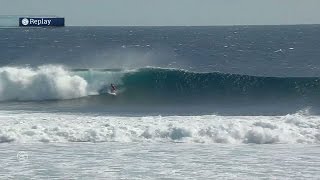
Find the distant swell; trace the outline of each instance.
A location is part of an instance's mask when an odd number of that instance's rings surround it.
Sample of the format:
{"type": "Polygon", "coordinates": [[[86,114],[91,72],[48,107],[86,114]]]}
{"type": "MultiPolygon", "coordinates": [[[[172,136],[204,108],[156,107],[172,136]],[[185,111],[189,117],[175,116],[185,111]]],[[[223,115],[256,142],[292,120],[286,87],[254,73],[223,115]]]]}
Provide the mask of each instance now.
{"type": "MultiPolygon", "coordinates": [[[[0,68],[0,100],[46,100],[73,99],[92,95],[96,95],[109,89],[110,83],[114,83],[119,88],[117,99],[121,99],[122,102],[131,102],[142,101],[155,103],[162,102],[196,102],[207,103],[229,100],[233,101],[248,100],[264,101],[262,100],[277,101],[298,100],[319,102],[320,96],[320,77],[263,77],[234,74],[228,74],[216,72],[206,73],[201,73],[175,69],[145,68],[128,71],[120,70],[94,70],[87,69],[69,70],[59,66],[46,65],[37,68],[5,67],[0,68]]],[[[107,95],[103,94],[102,96],[106,99],[107,95]]],[[[95,96],[92,100],[96,100],[95,96]]]]}

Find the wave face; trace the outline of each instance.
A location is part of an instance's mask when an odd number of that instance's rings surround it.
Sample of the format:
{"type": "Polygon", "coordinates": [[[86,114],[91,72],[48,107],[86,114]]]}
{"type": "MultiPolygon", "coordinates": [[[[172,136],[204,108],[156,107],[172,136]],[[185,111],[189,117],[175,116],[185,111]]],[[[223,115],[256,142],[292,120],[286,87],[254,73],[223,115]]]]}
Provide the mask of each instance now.
{"type": "Polygon", "coordinates": [[[254,144],[271,144],[282,143],[295,144],[299,143],[316,144],[320,144],[320,121],[319,116],[311,116],[303,112],[281,116],[219,116],[215,115],[193,116],[155,116],[135,117],[82,115],[78,114],[46,113],[20,113],[4,111],[0,111],[0,143],[4,143],[15,142],[19,143],[24,142],[28,143],[37,142],[159,142],[206,143],[243,144],[253,143],[254,144]]]}
{"type": "Polygon", "coordinates": [[[320,82],[320,78],[306,77],[302,78],[286,77],[261,77],[233,74],[225,74],[217,72],[209,73],[199,73],[173,69],[140,69],[139,71],[128,73],[122,78],[123,85],[131,96],[157,96],[162,97],[167,96],[172,97],[195,98],[201,98],[214,97],[215,99],[226,98],[237,98],[241,97],[250,98],[262,98],[297,97],[319,97],[320,82]]]}
{"type": "MultiPolygon", "coordinates": [[[[52,66],[49,65],[36,68],[6,67],[0,68],[0,100],[30,100],[73,99],[93,95],[97,95],[101,92],[109,89],[110,82],[116,84],[119,90],[118,98],[125,102],[134,101],[148,101],[152,102],[156,101],[189,102],[199,102],[203,103],[224,100],[241,100],[245,99],[261,101],[262,100],[284,100],[297,99],[309,101],[319,99],[320,95],[320,78],[316,77],[263,77],[234,74],[225,74],[217,72],[207,73],[200,73],[174,69],[146,68],[129,71],[119,70],[92,70],[88,69],[76,70],[68,70],[60,66],[52,66]]],[[[100,96],[106,97],[106,94],[100,96]]]]}

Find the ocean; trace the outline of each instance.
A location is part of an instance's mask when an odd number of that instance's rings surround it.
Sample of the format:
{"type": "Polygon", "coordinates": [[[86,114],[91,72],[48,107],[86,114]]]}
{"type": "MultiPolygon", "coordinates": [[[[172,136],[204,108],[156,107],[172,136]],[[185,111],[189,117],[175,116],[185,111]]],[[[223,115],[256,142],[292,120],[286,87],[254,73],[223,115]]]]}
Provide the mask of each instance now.
{"type": "Polygon", "coordinates": [[[40,28],[0,28],[0,149],[0,179],[267,179],[320,179],[320,145],[320,49],[320,25],[293,25],[289,26],[227,26],[205,27],[86,27],[40,28]],[[109,94],[111,83],[117,87],[117,96],[109,94]]]}

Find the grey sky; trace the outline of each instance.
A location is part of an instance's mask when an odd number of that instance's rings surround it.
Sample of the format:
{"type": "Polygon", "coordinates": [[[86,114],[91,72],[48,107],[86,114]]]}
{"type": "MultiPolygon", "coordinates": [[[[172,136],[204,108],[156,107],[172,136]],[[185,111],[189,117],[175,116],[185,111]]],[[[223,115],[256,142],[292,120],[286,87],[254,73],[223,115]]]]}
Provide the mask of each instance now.
{"type": "Polygon", "coordinates": [[[320,0],[53,0],[49,1],[41,0],[0,0],[0,15],[56,15],[66,17],[66,25],[96,25],[100,26],[109,25],[192,25],[243,25],[250,24],[254,25],[263,24],[320,24],[320,0]]]}

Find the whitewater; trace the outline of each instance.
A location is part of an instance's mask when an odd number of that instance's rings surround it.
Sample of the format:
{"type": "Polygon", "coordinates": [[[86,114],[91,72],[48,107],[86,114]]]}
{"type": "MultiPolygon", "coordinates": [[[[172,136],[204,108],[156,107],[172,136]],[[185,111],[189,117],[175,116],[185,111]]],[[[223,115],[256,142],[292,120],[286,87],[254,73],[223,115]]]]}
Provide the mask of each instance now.
{"type": "Polygon", "coordinates": [[[34,100],[57,99],[67,99],[80,97],[88,95],[87,89],[87,82],[79,76],[73,76],[61,67],[49,66],[44,66],[34,70],[29,68],[9,67],[4,67],[0,68],[0,100],[34,100]]]}
{"type": "Polygon", "coordinates": [[[0,177],[5,178],[21,179],[25,178],[48,179],[89,179],[93,177],[99,179],[103,178],[114,179],[156,179],[160,178],[179,179],[205,179],[209,177],[219,179],[261,179],[316,179],[320,178],[318,168],[320,164],[319,152],[320,132],[320,117],[308,114],[308,109],[297,113],[284,116],[224,116],[214,115],[192,116],[143,116],[135,117],[96,115],[73,113],[47,113],[16,111],[0,111],[0,145],[2,149],[0,153],[0,177]]]}
{"type": "MultiPolygon", "coordinates": [[[[279,178],[291,179],[320,178],[316,167],[320,166],[319,152],[320,136],[320,116],[315,113],[315,108],[307,107],[292,113],[277,115],[266,115],[265,111],[249,112],[241,112],[240,108],[233,110],[238,105],[232,105],[230,110],[222,114],[216,111],[220,108],[224,109],[236,100],[244,101],[245,106],[256,103],[256,97],[262,95],[272,100],[279,97],[289,102],[297,99],[301,106],[311,101],[307,99],[317,98],[318,78],[292,78],[264,77],[232,74],[195,72],[176,69],[155,68],[151,67],[131,70],[111,69],[89,69],[73,70],[61,65],[45,65],[37,67],[0,67],[0,146],[5,150],[0,153],[2,157],[0,175],[4,178],[71,179],[91,179],[89,177],[115,179],[154,179],[158,177],[173,179],[215,178],[220,179],[232,179],[279,178]],[[108,89],[110,83],[116,83],[120,89],[117,98],[100,93],[101,89],[108,89]],[[198,109],[210,109],[201,113],[198,109]],[[219,93],[220,98],[211,92],[219,93]],[[199,88],[203,93],[197,94],[199,88]],[[134,111],[128,111],[136,108],[142,106],[134,111]],[[145,105],[138,104],[145,101],[145,105]],[[265,91],[266,86],[270,91],[265,91]],[[223,106],[224,102],[229,105],[223,106]],[[82,173],[78,173],[79,168],[82,173]],[[193,173],[194,169],[199,169],[193,173]]],[[[273,104],[277,109],[281,106],[273,104]]]]}
{"type": "Polygon", "coordinates": [[[219,27],[75,27],[53,28],[0,28],[0,179],[320,179],[320,66],[319,59],[320,25],[298,25],[296,26],[241,26],[219,27]],[[117,96],[111,96],[106,93],[110,88],[111,83],[116,85],[118,92],[117,96]]]}
{"type": "Polygon", "coordinates": [[[0,137],[0,143],[36,143],[43,142],[47,143],[90,142],[94,143],[111,142],[161,142],[198,143],[211,144],[215,143],[232,144],[320,144],[320,124],[319,117],[306,114],[306,110],[297,113],[284,116],[224,116],[214,115],[192,116],[150,116],[134,117],[93,115],[79,114],[59,114],[20,112],[17,116],[16,112],[0,111],[0,120],[1,124],[0,137]]]}

